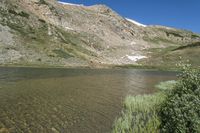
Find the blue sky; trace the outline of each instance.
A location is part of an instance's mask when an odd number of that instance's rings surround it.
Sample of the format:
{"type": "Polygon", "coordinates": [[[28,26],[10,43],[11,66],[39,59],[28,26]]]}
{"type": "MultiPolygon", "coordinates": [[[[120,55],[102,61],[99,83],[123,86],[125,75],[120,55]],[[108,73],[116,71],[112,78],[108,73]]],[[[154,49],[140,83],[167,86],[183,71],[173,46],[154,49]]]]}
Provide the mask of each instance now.
{"type": "Polygon", "coordinates": [[[168,26],[177,28],[182,29],[190,30],[197,33],[200,33],[200,0],[59,0],[61,1],[71,3],[81,4],[88,5],[100,4],[104,4],[110,7],[121,15],[135,20],[141,23],[146,24],[154,24],[168,26]]]}

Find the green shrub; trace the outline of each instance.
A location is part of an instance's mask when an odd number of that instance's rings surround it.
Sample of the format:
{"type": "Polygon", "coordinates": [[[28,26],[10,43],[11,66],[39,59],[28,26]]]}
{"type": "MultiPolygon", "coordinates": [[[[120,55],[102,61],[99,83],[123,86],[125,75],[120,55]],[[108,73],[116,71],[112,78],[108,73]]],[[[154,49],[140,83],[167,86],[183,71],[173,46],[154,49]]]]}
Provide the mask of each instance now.
{"type": "Polygon", "coordinates": [[[172,35],[176,37],[180,37],[183,38],[182,34],[181,36],[180,33],[176,32],[166,32],[167,36],[172,35]]]}
{"type": "Polygon", "coordinates": [[[58,55],[56,56],[67,59],[71,57],[74,57],[63,50],[61,49],[57,49],[52,51],[58,55]]]}
{"type": "Polygon", "coordinates": [[[24,17],[28,19],[30,15],[27,13],[23,11],[22,11],[19,13],[17,14],[20,15],[22,17],[24,17]]]}
{"type": "Polygon", "coordinates": [[[199,38],[200,36],[196,34],[192,34],[191,37],[191,38],[196,39],[194,38],[199,38]]]}
{"type": "Polygon", "coordinates": [[[166,99],[163,103],[161,107],[161,109],[159,113],[161,120],[161,132],[172,133],[196,133],[200,132],[200,76],[199,71],[195,70],[192,69],[187,66],[185,66],[179,80],[172,91],[168,94],[166,99]]]}
{"type": "Polygon", "coordinates": [[[46,1],[45,0],[41,0],[37,3],[39,4],[42,5],[40,4],[47,5],[48,5],[46,1]]]}
{"type": "Polygon", "coordinates": [[[46,23],[46,21],[42,19],[38,19],[38,21],[40,21],[42,23],[46,23]]]}
{"type": "Polygon", "coordinates": [[[12,9],[11,8],[8,12],[14,15],[16,15],[27,18],[28,19],[30,15],[27,13],[23,11],[19,12],[19,13],[12,9]]]}
{"type": "Polygon", "coordinates": [[[8,12],[15,15],[19,15],[18,14],[15,10],[11,9],[9,9],[8,12]]]}

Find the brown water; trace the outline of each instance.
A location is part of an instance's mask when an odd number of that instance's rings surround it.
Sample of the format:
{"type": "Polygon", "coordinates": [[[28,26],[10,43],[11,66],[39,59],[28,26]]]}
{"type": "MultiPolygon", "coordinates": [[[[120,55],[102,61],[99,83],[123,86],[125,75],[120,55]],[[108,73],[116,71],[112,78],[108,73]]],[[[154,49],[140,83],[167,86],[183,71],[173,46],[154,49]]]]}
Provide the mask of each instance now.
{"type": "Polygon", "coordinates": [[[92,69],[50,69],[18,68],[0,68],[0,131],[3,130],[15,133],[58,133],[56,132],[65,133],[106,133],[111,131],[112,125],[116,117],[120,114],[122,107],[122,103],[126,95],[134,95],[151,93],[155,92],[154,86],[157,82],[174,79],[176,74],[173,72],[150,71],[129,69],[118,70],[104,69],[100,70],[92,69]]]}

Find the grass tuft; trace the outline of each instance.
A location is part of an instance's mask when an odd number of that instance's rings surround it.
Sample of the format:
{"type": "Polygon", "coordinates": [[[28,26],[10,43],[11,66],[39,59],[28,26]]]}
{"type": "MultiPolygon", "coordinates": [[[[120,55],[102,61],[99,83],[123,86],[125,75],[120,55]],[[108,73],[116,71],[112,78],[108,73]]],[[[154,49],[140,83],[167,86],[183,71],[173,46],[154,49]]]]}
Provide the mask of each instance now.
{"type": "Polygon", "coordinates": [[[178,81],[172,80],[169,81],[161,82],[155,86],[157,89],[164,91],[171,89],[173,89],[177,82],[178,81]]]}
{"type": "Polygon", "coordinates": [[[121,133],[148,132],[152,132],[157,133],[159,132],[160,122],[159,116],[157,114],[157,110],[159,109],[160,105],[165,98],[165,97],[164,93],[157,93],[154,95],[150,95],[132,96],[128,96],[125,100],[124,105],[124,109],[120,118],[115,121],[113,129],[113,133],[121,133]]]}

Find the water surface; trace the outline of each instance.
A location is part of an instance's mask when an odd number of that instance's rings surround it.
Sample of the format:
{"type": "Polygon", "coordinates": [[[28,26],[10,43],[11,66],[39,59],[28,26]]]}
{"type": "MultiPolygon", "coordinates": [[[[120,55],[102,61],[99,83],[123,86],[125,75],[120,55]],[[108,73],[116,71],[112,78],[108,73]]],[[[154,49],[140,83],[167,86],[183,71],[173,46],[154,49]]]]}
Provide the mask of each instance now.
{"type": "Polygon", "coordinates": [[[64,133],[106,133],[111,131],[112,125],[116,117],[120,114],[122,107],[122,103],[126,95],[133,95],[146,94],[155,92],[154,85],[159,82],[162,81],[175,79],[175,72],[151,71],[128,69],[113,70],[109,69],[54,69],[32,68],[0,68],[0,129],[7,130],[14,133],[55,133],[59,132],[64,133]]]}

